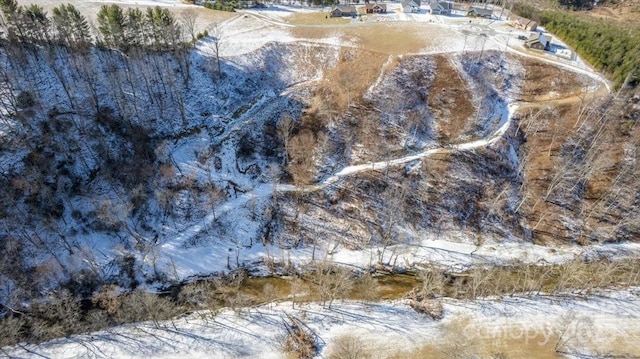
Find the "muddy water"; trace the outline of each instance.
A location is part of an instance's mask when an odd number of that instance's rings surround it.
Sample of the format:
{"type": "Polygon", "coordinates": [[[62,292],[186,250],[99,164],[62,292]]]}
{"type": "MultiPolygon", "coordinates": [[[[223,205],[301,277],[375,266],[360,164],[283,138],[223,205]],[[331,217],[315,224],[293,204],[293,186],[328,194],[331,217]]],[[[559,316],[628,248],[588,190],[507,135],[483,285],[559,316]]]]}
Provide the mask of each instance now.
{"type": "MultiPolygon", "coordinates": [[[[347,298],[354,300],[370,299],[381,300],[388,300],[401,299],[406,293],[419,286],[420,282],[413,273],[407,273],[403,274],[387,274],[377,275],[373,277],[374,285],[374,293],[365,293],[365,289],[359,279],[354,279],[353,283],[353,287],[347,298]]],[[[245,278],[239,288],[240,293],[255,303],[266,302],[273,300],[290,300],[292,297],[292,282],[295,280],[291,277],[285,277],[276,276],[272,277],[249,277],[245,278]]],[[[303,280],[302,286],[297,289],[296,298],[306,301],[319,299],[313,289],[313,285],[307,280],[303,280]]]]}
{"type": "MultiPolygon", "coordinates": [[[[378,285],[378,293],[381,299],[399,299],[412,289],[419,286],[420,282],[414,274],[407,273],[409,274],[393,274],[383,275],[375,278],[378,285]]],[[[359,293],[355,293],[356,297],[359,293]]]]}

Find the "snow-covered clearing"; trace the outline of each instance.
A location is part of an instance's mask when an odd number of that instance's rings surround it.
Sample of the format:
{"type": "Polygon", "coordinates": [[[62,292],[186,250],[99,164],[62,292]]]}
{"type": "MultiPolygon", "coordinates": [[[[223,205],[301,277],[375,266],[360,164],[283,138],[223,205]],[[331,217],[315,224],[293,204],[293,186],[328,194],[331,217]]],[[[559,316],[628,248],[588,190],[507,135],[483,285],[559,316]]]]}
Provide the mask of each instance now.
{"type": "Polygon", "coordinates": [[[604,291],[587,297],[569,296],[561,298],[547,297],[543,295],[528,297],[519,296],[471,301],[443,299],[444,319],[437,321],[414,311],[402,301],[363,304],[355,302],[334,303],[330,309],[316,304],[304,304],[293,310],[290,301],[237,310],[225,309],[218,312],[198,312],[156,325],[149,322],[125,325],[94,333],[78,335],[41,344],[6,348],[4,354],[14,358],[172,358],[176,356],[194,358],[284,358],[283,345],[286,334],[284,323],[290,315],[300,320],[316,335],[320,351],[318,358],[327,358],[339,338],[347,336],[356,337],[373,358],[384,358],[396,355],[415,357],[420,349],[426,346],[444,354],[436,357],[452,357],[453,353],[471,356],[475,354],[489,355],[498,352],[505,352],[510,357],[540,357],[552,354],[557,350],[569,358],[590,355],[638,355],[637,341],[640,337],[640,298],[638,288],[621,291],[604,291]]]}

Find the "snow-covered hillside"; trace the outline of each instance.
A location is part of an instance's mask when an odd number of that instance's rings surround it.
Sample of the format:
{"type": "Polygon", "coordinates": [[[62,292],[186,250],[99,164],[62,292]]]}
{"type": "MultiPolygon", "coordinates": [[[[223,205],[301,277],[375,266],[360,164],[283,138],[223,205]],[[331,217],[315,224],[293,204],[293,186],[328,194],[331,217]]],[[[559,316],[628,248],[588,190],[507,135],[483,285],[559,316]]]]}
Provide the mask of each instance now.
{"type": "MultiPolygon", "coordinates": [[[[458,257],[490,250],[494,261],[506,257],[532,261],[569,257],[583,251],[572,247],[552,255],[535,254],[520,242],[532,239],[518,212],[523,178],[517,172],[521,163],[517,125],[512,120],[525,84],[520,58],[488,50],[448,56],[418,55],[404,58],[380,57],[384,64],[367,79],[348,74],[369,54],[363,49],[337,46],[340,36],[300,41],[267,12],[237,17],[219,26],[222,74],[218,74],[214,39],[206,38],[189,51],[172,54],[130,53],[93,49],[83,54],[61,47],[45,49],[38,46],[6,47],[2,59],[7,100],[22,98],[23,105],[7,107],[1,126],[7,144],[0,155],[5,193],[3,238],[27,272],[47,273],[32,286],[19,274],[4,295],[18,301],[29,293],[59,285],[71,285],[90,293],[99,283],[112,282],[131,287],[141,284],[162,284],[247,266],[258,269],[264,259],[297,263],[328,255],[336,261],[364,266],[393,263],[404,267],[434,261],[447,265],[477,261],[458,257]],[[441,76],[455,76],[462,92],[446,93],[441,76]],[[429,255],[434,247],[450,249],[458,259],[429,255]],[[443,155],[454,166],[441,167],[443,155]],[[502,197],[499,204],[481,198],[502,197]],[[380,197],[368,189],[380,188],[380,197]]],[[[597,86],[580,70],[571,86],[597,86]]],[[[469,49],[477,47],[476,39],[468,39],[469,49]]],[[[498,31],[494,41],[502,41],[498,31]]]]}
{"type": "MultiPolygon", "coordinates": [[[[577,260],[636,258],[639,254],[635,176],[639,170],[633,145],[638,133],[632,116],[616,122],[616,115],[634,105],[608,95],[608,84],[586,65],[526,51],[501,22],[402,13],[372,16],[364,23],[351,22],[344,26],[295,25],[295,10],[250,10],[210,28],[217,37],[204,37],[191,48],[165,52],[136,49],[125,52],[95,47],[77,51],[63,46],[3,42],[0,52],[0,247],[0,301],[3,312],[27,310],[32,302],[57,291],[84,300],[112,284],[118,293],[138,288],[154,290],[240,269],[259,275],[292,273],[317,260],[353,267],[360,271],[441,268],[457,274],[475,265],[554,264],[577,260]],[[410,42],[398,28],[415,22],[418,30],[410,42]],[[376,30],[392,40],[369,42],[376,30]],[[403,46],[416,52],[397,56],[403,46]]],[[[167,340],[176,341],[175,352],[183,352],[187,341],[194,340],[193,356],[212,350],[226,356],[280,356],[280,347],[254,353],[256,346],[277,337],[241,336],[206,326],[228,315],[230,327],[274,327],[274,335],[280,335],[282,313],[302,314],[279,307],[275,312],[262,308],[243,317],[224,310],[221,316],[201,321],[194,314],[178,320],[167,340]],[[208,334],[194,339],[194,322],[208,334]]],[[[350,302],[329,313],[311,304],[308,310],[313,331],[332,337],[352,328],[334,313],[350,316],[364,308],[350,302]]],[[[393,304],[376,304],[368,309],[392,322],[407,317],[415,330],[442,326],[393,304]]],[[[168,330],[147,329],[151,336],[141,339],[147,355],[172,356],[153,341],[168,330]]],[[[51,347],[51,356],[91,356],[63,341],[51,347]]],[[[136,349],[99,344],[103,356],[131,356],[136,349]]],[[[400,328],[371,318],[361,318],[375,330],[386,330],[395,338],[400,328]]],[[[563,310],[538,298],[522,300],[509,310],[543,303],[559,313],[563,310]]],[[[415,351],[436,335],[428,330],[414,343],[397,340],[415,351]]],[[[131,328],[119,328],[98,337],[129,336],[131,328]]],[[[467,304],[450,301],[445,307],[457,316],[467,304]]],[[[510,303],[491,302],[490,311],[510,303]]],[[[633,304],[635,291],[622,293],[633,304]]],[[[486,308],[475,302],[473,310],[486,308]]]]}

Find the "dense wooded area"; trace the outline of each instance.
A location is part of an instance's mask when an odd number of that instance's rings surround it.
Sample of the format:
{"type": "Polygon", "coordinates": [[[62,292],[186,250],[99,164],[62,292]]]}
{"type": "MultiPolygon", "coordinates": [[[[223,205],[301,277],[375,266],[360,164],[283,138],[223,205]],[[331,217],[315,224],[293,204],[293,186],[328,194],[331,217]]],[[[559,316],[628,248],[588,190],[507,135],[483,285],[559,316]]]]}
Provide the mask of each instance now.
{"type": "Polygon", "coordinates": [[[598,19],[573,13],[544,11],[540,15],[541,23],[551,32],[555,34],[578,52],[585,59],[612,79],[618,88],[629,77],[629,81],[633,84],[640,80],[640,27],[636,24],[624,24],[610,20],[598,19]]]}
{"type": "MultiPolygon", "coordinates": [[[[604,72],[614,83],[616,87],[620,87],[626,80],[634,87],[640,79],[640,26],[636,23],[631,23],[593,17],[584,12],[576,12],[551,10],[543,11],[529,3],[519,2],[514,5],[513,11],[521,16],[538,21],[550,32],[556,35],[570,46],[574,48],[577,53],[599,70],[604,72]]],[[[575,8],[583,8],[577,5],[565,4],[566,7],[575,8]]]]}

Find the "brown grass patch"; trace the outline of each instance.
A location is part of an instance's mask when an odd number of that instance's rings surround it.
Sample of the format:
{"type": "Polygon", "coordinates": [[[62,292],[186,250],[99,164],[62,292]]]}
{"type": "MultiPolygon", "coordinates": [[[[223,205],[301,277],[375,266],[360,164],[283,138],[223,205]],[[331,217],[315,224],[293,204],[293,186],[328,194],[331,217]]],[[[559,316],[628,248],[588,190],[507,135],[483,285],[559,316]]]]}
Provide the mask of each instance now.
{"type": "Polygon", "coordinates": [[[379,75],[383,64],[388,60],[388,56],[382,54],[348,48],[341,49],[339,62],[336,67],[327,73],[323,80],[321,86],[325,86],[331,90],[338,100],[339,108],[345,109],[349,102],[359,102],[365,92],[375,81],[379,75]]]}
{"type": "Polygon", "coordinates": [[[526,135],[526,163],[524,169],[524,175],[526,186],[523,194],[525,198],[521,209],[528,219],[528,227],[534,229],[534,239],[541,242],[548,242],[553,240],[554,235],[564,236],[569,234],[562,223],[562,219],[559,215],[561,210],[553,204],[544,200],[547,189],[553,178],[561,146],[567,139],[571,133],[572,124],[577,120],[573,115],[576,110],[576,106],[566,105],[553,108],[545,108],[531,107],[521,124],[521,128],[526,135]]]}
{"type": "Polygon", "coordinates": [[[589,79],[586,79],[580,75],[574,72],[565,70],[555,66],[550,65],[541,61],[520,57],[520,62],[525,72],[521,94],[521,101],[539,102],[581,95],[586,81],[593,82],[589,79]]]}
{"type": "Polygon", "coordinates": [[[326,25],[330,26],[347,24],[351,21],[349,18],[335,17],[330,17],[329,12],[297,12],[289,16],[284,19],[287,23],[299,25],[326,25]]]}
{"type": "Polygon", "coordinates": [[[351,43],[353,46],[375,52],[394,55],[399,55],[411,53],[417,53],[433,44],[427,36],[420,36],[426,31],[422,25],[392,23],[394,24],[364,24],[360,26],[330,27],[330,26],[319,28],[303,27],[295,28],[290,30],[291,35],[301,39],[313,39],[324,38],[334,36],[339,36],[346,41],[351,43]]]}
{"type": "Polygon", "coordinates": [[[619,323],[620,327],[628,328],[621,332],[616,327],[604,328],[586,318],[574,318],[565,323],[563,318],[555,322],[511,324],[497,325],[469,317],[459,317],[442,326],[439,338],[415,350],[401,351],[390,358],[427,358],[442,359],[479,357],[500,359],[525,358],[555,359],[564,357],[563,353],[598,353],[607,357],[635,357],[640,354],[638,346],[629,338],[638,338],[639,330],[628,323],[619,323]],[[586,337],[579,334],[586,333],[586,337]]]}
{"type": "MultiPolygon", "coordinates": [[[[600,158],[607,160],[595,163],[591,175],[587,178],[585,193],[578,208],[563,207],[547,198],[552,188],[566,176],[572,175],[564,172],[560,155],[562,148],[575,133],[581,124],[578,114],[580,105],[578,98],[573,101],[554,102],[553,106],[539,105],[527,106],[519,125],[520,130],[524,132],[526,139],[524,150],[524,176],[526,185],[523,189],[523,200],[521,211],[527,219],[529,228],[533,228],[534,240],[544,243],[551,243],[558,239],[574,237],[574,229],[567,226],[563,217],[574,217],[579,208],[591,208],[610,189],[616,173],[615,169],[623,155],[623,146],[615,139],[615,135],[609,133],[610,129],[605,129],[604,136],[612,136],[611,141],[599,141],[598,150],[607,155],[600,158]]],[[[605,229],[609,224],[598,222],[597,216],[592,216],[587,224],[594,228],[605,229]]]]}
{"type": "Polygon", "coordinates": [[[620,1],[615,4],[604,6],[599,6],[586,13],[596,18],[602,18],[614,20],[627,23],[636,24],[640,23],[640,1],[636,0],[629,0],[625,1],[620,1]]]}
{"type": "Polygon", "coordinates": [[[308,184],[314,181],[317,170],[315,162],[316,155],[322,154],[325,150],[322,146],[328,145],[324,131],[328,118],[344,113],[349,105],[360,103],[365,92],[377,78],[384,63],[388,60],[388,56],[380,53],[374,53],[346,47],[340,50],[340,57],[336,66],[326,72],[322,80],[315,89],[309,107],[300,122],[289,142],[288,151],[289,161],[286,170],[292,177],[295,184],[308,184]]]}
{"type": "Polygon", "coordinates": [[[291,137],[289,141],[288,150],[289,161],[287,164],[287,171],[292,177],[295,184],[310,184],[314,181],[317,170],[315,163],[315,158],[317,153],[321,149],[319,145],[320,139],[326,137],[322,132],[315,132],[307,128],[306,127],[291,137]]]}
{"type": "Polygon", "coordinates": [[[460,142],[462,136],[472,134],[476,125],[473,115],[475,111],[472,103],[473,95],[469,90],[467,83],[452,65],[449,58],[445,55],[438,55],[433,57],[436,63],[436,75],[430,90],[428,100],[429,106],[434,115],[439,130],[439,135],[442,141],[446,143],[451,142],[460,142]]]}
{"type": "Polygon", "coordinates": [[[473,343],[456,341],[448,342],[441,342],[428,344],[414,351],[404,352],[392,356],[393,359],[415,358],[430,359],[439,359],[468,358],[478,354],[482,358],[524,358],[555,359],[564,357],[555,352],[553,344],[541,345],[537,344],[536,339],[543,340],[542,336],[529,340],[530,341],[512,339],[495,341],[489,338],[478,341],[473,343]]]}
{"type": "Polygon", "coordinates": [[[455,319],[443,325],[440,331],[440,337],[421,347],[414,350],[400,352],[390,357],[396,359],[402,358],[465,359],[473,357],[490,358],[530,358],[551,359],[562,358],[556,351],[557,335],[539,331],[529,330],[523,326],[493,326],[492,323],[477,322],[477,319],[464,316],[455,319]]]}
{"type": "Polygon", "coordinates": [[[420,36],[421,31],[411,24],[377,24],[369,26],[345,29],[345,34],[358,39],[358,46],[366,49],[372,51],[395,55],[400,55],[410,53],[415,53],[429,46],[430,43],[426,36],[420,36]]]}

